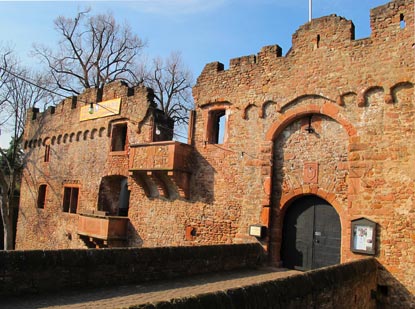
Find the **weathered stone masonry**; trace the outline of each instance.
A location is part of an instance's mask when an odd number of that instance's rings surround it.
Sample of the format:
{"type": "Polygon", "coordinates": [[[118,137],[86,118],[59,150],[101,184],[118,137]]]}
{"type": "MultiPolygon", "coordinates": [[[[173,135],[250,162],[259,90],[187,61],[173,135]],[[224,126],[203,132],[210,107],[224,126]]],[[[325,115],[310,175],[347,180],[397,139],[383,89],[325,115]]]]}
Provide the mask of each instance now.
{"type": "MultiPolygon", "coordinates": [[[[121,98],[121,111],[119,115],[79,122],[79,105],[71,110],[71,100],[64,100],[51,115],[49,110],[31,121],[25,133],[26,151],[30,153],[24,177],[17,235],[17,249],[84,248],[89,240],[96,245],[111,245],[110,241],[98,242],[90,230],[87,238],[79,234],[78,218],[82,212],[97,212],[104,217],[117,212],[120,187],[115,190],[113,185],[127,178],[129,195],[128,228],[124,245],[152,247],[161,246],[236,243],[259,241],[247,233],[251,225],[265,226],[268,234],[259,240],[268,251],[272,264],[281,264],[284,216],[294,203],[312,196],[318,197],[332,205],[340,218],[341,228],[340,262],[362,258],[350,250],[351,220],[364,217],[378,224],[376,259],[384,266],[378,283],[387,289],[387,301],[391,304],[408,304],[413,302],[415,266],[414,154],[415,150],[414,67],[414,6],[411,0],[396,0],[372,10],[370,15],[372,32],[369,38],[355,40],[353,23],[335,15],[315,19],[299,28],[293,36],[292,47],[284,57],[278,45],[264,47],[257,55],[231,59],[228,70],[219,62],[207,64],[198,79],[193,91],[196,107],[191,123],[189,137],[191,146],[175,142],[157,141],[151,94],[146,88],[131,89],[118,84],[110,84],[104,91],[102,101],[121,98]],[[78,215],[62,212],[65,183],[79,188],[79,192],[78,215]],[[127,123],[128,141],[124,151],[111,151],[114,127],[123,130],[123,123],[127,123]],[[46,199],[43,209],[36,205],[40,184],[47,184],[46,199]],[[50,141],[50,163],[43,162],[48,138],[50,141]]],[[[90,90],[78,98],[78,102],[90,102],[95,94],[90,90]]]]}
{"type": "Polygon", "coordinates": [[[236,241],[245,241],[248,225],[260,222],[270,228],[269,236],[263,243],[270,248],[271,261],[279,262],[284,213],[292,201],[301,196],[316,195],[326,200],[336,209],[341,221],[341,262],[361,257],[350,252],[350,221],[364,216],[378,223],[378,258],[400,283],[413,293],[415,224],[414,203],[414,51],[412,47],[414,42],[413,1],[396,1],[371,10],[371,37],[355,41],[353,22],[334,15],[313,20],[301,27],[293,36],[292,48],[284,58],[278,46],[266,46],[256,55],[232,59],[226,71],[221,63],[210,63],[205,67],[194,88],[194,95],[197,106],[197,119],[195,127],[195,145],[203,159],[199,163],[202,180],[203,171],[214,170],[214,200],[223,205],[237,202],[238,214],[236,241]],[[207,121],[211,109],[219,106],[226,110],[227,119],[224,145],[205,145],[207,121]],[[316,182],[307,181],[304,176],[305,162],[318,165],[318,178],[316,182]],[[310,115],[314,134],[306,133],[310,115]]]}
{"type": "Polygon", "coordinates": [[[40,248],[44,249],[61,248],[77,248],[85,246],[76,233],[78,221],[76,213],[97,210],[104,210],[97,207],[98,194],[105,182],[101,180],[107,176],[128,177],[128,157],[125,151],[111,151],[111,136],[112,128],[118,124],[129,123],[127,135],[129,143],[134,143],[139,141],[148,142],[152,137],[152,125],[142,125],[151,122],[151,117],[147,113],[152,104],[152,92],[142,87],[131,89],[119,83],[115,83],[106,87],[102,100],[121,98],[123,104],[120,113],[112,116],[86,121],[80,121],[80,109],[84,107],[88,108],[90,102],[97,102],[95,89],[90,89],[77,98],[66,99],[55,108],[51,108],[40,115],[35,111],[28,114],[28,124],[25,131],[26,142],[25,147],[28,157],[23,177],[22,188],[23,193],[21,198],[16,248],[40,248]],[[62,212],[63,189],[65,185],[79,188],[79,203],[75,214],[68,212],[62,212]],[[44,205],[41,209],[36,203],[38,196],[38,187],[43,184],[47,185],[44,205]],[[50,146],[49,159],[45,162],[45,147],[50,146]]]}

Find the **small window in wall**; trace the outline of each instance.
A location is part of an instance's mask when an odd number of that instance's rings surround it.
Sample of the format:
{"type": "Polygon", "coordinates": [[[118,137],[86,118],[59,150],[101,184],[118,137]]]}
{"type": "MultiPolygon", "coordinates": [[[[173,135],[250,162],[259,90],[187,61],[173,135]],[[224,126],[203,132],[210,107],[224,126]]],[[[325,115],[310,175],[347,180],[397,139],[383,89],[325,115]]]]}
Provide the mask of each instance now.
{"type": "Polygon", "coordinates": [[[221,110],[217,110],[211,111],[209,112],[208,129],[208,133],[207,131],[208,137],[207,135],[209,144],[224,144],[226,125],[226,110],[224,109],[219,109],[221,110]]]}
{"type": "Polygon", "coordinates": [[[406,27],[406,23],[405,21],[404,14],[400,14],[400,28],[403,29],[406,27]]]}
{"type": "Polygon", "coordinates": [[[43,184],[39,186],[37,202],[37,207],[41,209],[43,209],[45,205],[46,201],[46,193],[47,185],[45,184],[43,184]]]}
{"type": "Polygon", "coordinates": [[[49,162],[50,160],[50,145],[45,145],[44,161],[45,162],[49,162]]]}
{"type": "Polygon", "coordinates": [[[66,186],[64,187],[63,208],[63,212],[74,213],[78,212],[77,211],[79,193],[79,187],[66,186]]]}
{"type": "Polygon", "coordinates": [[[127,140],[127,125],[126,123],[123,123],[119,124],[115,124],[112,129],[111,142],[111,151],[124,151],[126,150],[127,140]]]}

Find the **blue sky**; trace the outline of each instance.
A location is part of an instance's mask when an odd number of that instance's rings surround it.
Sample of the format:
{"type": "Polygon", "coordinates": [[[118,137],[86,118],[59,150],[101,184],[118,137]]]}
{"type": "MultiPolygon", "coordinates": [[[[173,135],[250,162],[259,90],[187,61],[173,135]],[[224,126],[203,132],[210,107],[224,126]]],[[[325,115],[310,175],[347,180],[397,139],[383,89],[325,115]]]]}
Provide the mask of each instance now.
{"type": "MultiPolygon", "coordinates": [[[[60,15],[73,18],[77,11],[90,6],[93,14],[109,12],[113,13],[117,21],[129,23],[135,33],[148,42],[144,52],[150,59],[157,56],[166,57],[173,51],[180,51],[185,64],[192,70],[195,80],[206,63],[220,60],[227,68],[230,59],[237,57],[258,53],[263,46],[277,44],[283,48],[283,55],[291,48],[291,35],[303,24],[308,22],[308,0],[148,0],[126,1],[0,1],[0,42],[12,44],[25,64],[35,67],[39,66],[39,62],[28,55],[33,43],[40,43],[52,47],[57,45],[58,39],[52,21],[60,15]]],[[[357,39],[370,36],[370,9],[389,2],[386,0],[313,0],[313,18],[334,14],[341,16],[353,21],[355,25],[357,39]]],[[[8,146],[7,134],[2,130],[0,138],[0,147],[8,146]]]]}

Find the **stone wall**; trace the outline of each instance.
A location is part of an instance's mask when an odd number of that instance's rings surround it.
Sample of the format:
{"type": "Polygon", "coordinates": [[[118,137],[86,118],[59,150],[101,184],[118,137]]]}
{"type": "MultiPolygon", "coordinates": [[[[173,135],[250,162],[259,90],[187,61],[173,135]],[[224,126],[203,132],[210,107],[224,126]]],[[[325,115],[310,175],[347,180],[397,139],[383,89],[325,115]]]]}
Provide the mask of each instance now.
{"type": "Polygon", "coordinates": [[[152,126],[150,124],[149,108],[154,107],[151,90],[144,87],[129,88],[122,83],[117,82],[106,86],[101,99],[97,99],[97,89],[89,89],[77,97],[66,99],[56,106],[41,113],[35,110],[29,112],[24,137],[24,148],[27,158],[22,181],[16,243],[16,249],[60,249],[85,247],[76,232],[78,220],[77,213],[97,210],[102,177],[114,175],[128,177],[128,151],[111,151],[111,133],[113,125],[120,123],[128,123],[127,140],[131,143],[151,141],[152,126]],[[97,100],[107,101],[113,99],[120,99],[121,103],[120,111],[104,117],[82,121],[82,109],[88,108],[92,102],[94,110],[91,116],[99,112],[96,108],[106,110],[97,100]],[[62,204],[64,193],[64,186],[73,186],[79,188],[78,205],[75,213],[62,212],[62,204]],[[46,185],[46,197],[42,209],[37,204],[39,185],[46,185]],[[45,163],[46,147],[50,147],[49,158],[45,163]]]}
{"type": "Polygon", "coordinates": [[[152,304],[147,304],[131,307],[136,309],[155,308],[215,308],[219,309],[244,308],[364,308],[378,308],[382,306],[380,299],[377,295],[376,275],[377,265],[375,259],[367,259],[330,267],[280,279],[242,287],[201,295],[152,304]]]}
{"type": "MultiPolygon", "coordinates": [[[[237,214],[232,221],[233,230],[224,232],[236,242],[250,241],[247,232],[249,225],[261,224],[269,228],[268,238],[260,240],[270,251],[271,261],[281,263],[280,253],[285,212],[296,198],[314,195],[324,199],[336,209],[341,221],[341,262],[363,258],[350,250],[351,220],[364,217],[376,222],[378,227],[376,256],[388,272],[384,281],[389,283],[389,298],[400,299],[410,303],[414,292],[415,256],[414,194],[415,112],[414,84],[415,68],[413,44],[414,12],[413,1],[398,0],[371,10],[372,35],[368,38],[355,40],[353,23],[335,15],[315,19],[299,28],[293,36],[293,47],[284,57],[278,45],[264,47],[258,54],[230,60],[228,68],[217,62],[206,65],[193,90],[197,106],[194,138],[199,168],[194,175],[195,187],[201,187],[205,178],[211,176],[212,182],[202,191],[194,192],[194,198],[213,203],[211,215],[217,225],[227,220],[230,213],[237,214]],[[225,139],[222,144],[209,143],[209,122],[217,109],[226,111],[225,139]],[[315,164],[317,176],[313,181],[304,176],[307,163],[315,164]],[[311,116],[312,134],[306,131],[311,116]],[[402,18],[406,26],[401,27],[402,18]]],[[[208,224],[195,214],[193,222],[203,231],[208,224]]]]}
{"type": "MultiPolygon", "coordinates": [[[[259,244],[241,244],[239,245],[228,245],[189,247],[141,248],[68,250],[0,251],[0,260],[2,267],[0,274],[0,296],[4,297],[33,294],[45,294],[65,290],[77,291],[81,289],[144,283],[153,280],[165,280],[201,274],[258,267],[264,264],[264,251],[259,244]]],[[[168,302],[141,305],[136,308],[182,307],[203,308],[277,308],[297,307],[340,308],[376,308],[390,305],[387,288],[379,278],[378,270],[385,271],[374,258],[369,258],[342,264],[249,286],[244,286],[218,292],[172,300],[168,302]]]]}
{"type": "Polygon", "coordinates": [[[260,265],[264,254],[261,246],[253,244],[248,245],[231,245],[188,247],[111,249],[24,251],[0,251],[0,296],[6,296],[33,293],[44,293],[66,289],[83,289],[88,288],[142,283],[151,280],[168,279],[206,273],[254,267],[260,265]]]}
{"type": "MultiPolygon", "coordinates": [[[[150,143],[153,130],[147,112],[151,104],[148,89],[138,88],[132,92],[126,87],[111,84],[104,92],[104,99],[121,98],[126,105],[119,117],[79,122],[78,111],[71,112],[71,101],[67,100],[57,107],[52,116],[45,114],[37,127],[28,127],[25,133],[29,161],[24,177],[17,235],[17,248],[84,248],[76,232],[76,215],[62,212],[62,186],[68,182],[81,186],[79,210],[97,210],[99,185],[102,177],[116,175],[128,177],[130,197],[128,245],[149,247],[260,242],[268,251],[272,264],[281,264],[280,252],[285,211],[295,199],[309,195],[316,195],[331,204],[339,215],[341,223],[341,263],[365,257],[350,251],[350,221],[364,216],[378,224],[376,257],[385,269],[382,279],[389,288],[388,298],[394,305],[398,301],[409,303],[415,291],[413,279],[415,272],[415,218],[414,207],[415,165],[414,52],[413,47],[414,5],[412,0],[396,0],[372,10],[370,14],[372,32],[369,38],[354,40],[354,24],[345,18],[333,15],[315,19],[299,28],[293,35],[291,48],[284,57],[278,45],[264,46],[258,54],[232,59],[228,68],[217,62],[207,64],[198,79],[193,91],[196,106],[190,134],[194,151],[188,159],[191,173],[188,196],[175,195],[165,196],[161,186],[154,192],[146,192],[144,178],[128,169],[129,148],[124,153],[110,154],[109,128],[114,121],[127,121],[130,144],[150,143]],[[41,183],[52,184],[43,210],[36,207],[37,189],[41,183]],[[258,240],[248,234],[249,225],[261,225],[267,228],[267,237],[258,240]],[[223,142],[215,143],[216,119],[223,115],[225,121],[223,142]],[[46,137],[51,139],[51,160],[48,165],[42,162],[46,137]],[[312,181],[305,176],[305,163],[311,163],[318,175],[312,181]],[[310,122],[313,129],[311,133],[306,131],[310,122]],[[400,27],[403,18],[406,27],[400,27]]],[[[88,89],[82,100],[88,103],[92,90],[88,89]]],[[[144,176],[152,177],[151,171],[144,176]]]]}

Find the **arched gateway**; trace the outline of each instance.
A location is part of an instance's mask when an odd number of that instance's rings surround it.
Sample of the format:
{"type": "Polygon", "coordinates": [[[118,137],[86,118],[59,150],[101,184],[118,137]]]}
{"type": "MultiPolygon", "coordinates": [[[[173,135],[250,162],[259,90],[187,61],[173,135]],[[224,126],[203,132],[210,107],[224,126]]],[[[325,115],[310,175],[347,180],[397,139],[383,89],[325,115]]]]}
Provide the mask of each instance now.
{"type": "Polygon", "coordinates": [[[316,196],[308,195],[295,200],[289,207],[286,212],[283,223],[283,240],[281,250],[281,257],[284,267],[301,270],[308,270],[323,267],[340,263],[341,229],[341,225],[339,216],[334,208],[326,201],[316,196]]]}

